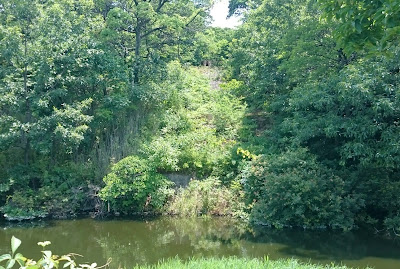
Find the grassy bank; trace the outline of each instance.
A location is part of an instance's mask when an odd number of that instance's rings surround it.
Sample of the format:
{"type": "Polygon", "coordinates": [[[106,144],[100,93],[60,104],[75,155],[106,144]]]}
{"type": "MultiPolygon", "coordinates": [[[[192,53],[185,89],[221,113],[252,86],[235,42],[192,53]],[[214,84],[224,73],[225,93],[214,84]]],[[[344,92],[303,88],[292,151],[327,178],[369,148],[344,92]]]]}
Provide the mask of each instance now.
{"type": "Polygon", "coordinates": [[[318,265],[302,263],[298,261],[293,259],[272,261],[267,259],[263,260],[257,259],[248,259],[242,258],[230,257],[221,259],[215,258],[205,258],[193,259],[189,261],[182,261],[178,259],[173,259],[161,262],[157,265],[147,266],[137,266],[133,269],[178,269],[183,268],[198,269],[225,269],[223,268],[229,269],[233,268],[237,269],[244,268],[249,269],[247,268],[279,269],[351,269],[345,266],[323,265],[318,265]]]}

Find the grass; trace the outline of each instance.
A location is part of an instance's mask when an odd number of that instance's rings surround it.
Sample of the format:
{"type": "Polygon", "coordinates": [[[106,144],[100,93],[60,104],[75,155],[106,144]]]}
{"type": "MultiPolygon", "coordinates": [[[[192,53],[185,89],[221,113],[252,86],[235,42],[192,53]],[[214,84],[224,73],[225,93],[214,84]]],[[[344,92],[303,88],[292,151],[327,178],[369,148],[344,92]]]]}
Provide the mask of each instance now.
{"type": "Polygon", "coordinates": [[[260,268],[267,269],[350,269],[350,267],[333,265],[319,265],[302,263],[294,259],[289,259],[273,261],[266,259],[263,260],[259,259],[249,259],[233,257],[227,258],[195,258],[188,261],[183,261],[177,258],[160,262],[156,265],[141,266],[137,266],[133,269],[179,269],[183,268],[188,269],[236,269],[256,269],[260,268]]]}

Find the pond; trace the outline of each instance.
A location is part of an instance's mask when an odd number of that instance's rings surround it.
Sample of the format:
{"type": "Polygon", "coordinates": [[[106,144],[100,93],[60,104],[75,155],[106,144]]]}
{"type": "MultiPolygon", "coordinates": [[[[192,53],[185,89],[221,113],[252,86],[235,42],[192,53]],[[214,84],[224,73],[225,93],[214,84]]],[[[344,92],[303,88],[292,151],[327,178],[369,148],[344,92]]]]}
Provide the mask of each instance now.
{"type": "Polygon", "coordinates": [[[84,256],[79,262],[96,262],[100,264],[105,263],[108,258],[112,258],[111,268],[125,267],[130,268],[137,264],[151,264],[156,263],[160,260],[178,256],[182,259],[188,259],[192,257],[211,256],[218,257],[227,256],[250,257],[260,257],[269,256],[270,259],[289,258],[293,257],[305,261],[316,263],[330,264],[332,261],[356,267],[370,266],[380,269],[400,268],[400,239],[391,239],[382,237],[370,232],[359,231],[344,233],[328,231],[277,230],[262,227],[250,229],[227,218],[203,218],[187,219],[163,217],[154,219],[130,220],[101,220],[86,219],[51,221],[44,221],[28,223],[0,223],[0,254],[10,252],[10,241],[12,234],[23,241],[19,251],[27,257],[38,258],[41,249],[36,242],[49,240],[53,243],[47,248],[57,254],[78,253],[84,256]]]}

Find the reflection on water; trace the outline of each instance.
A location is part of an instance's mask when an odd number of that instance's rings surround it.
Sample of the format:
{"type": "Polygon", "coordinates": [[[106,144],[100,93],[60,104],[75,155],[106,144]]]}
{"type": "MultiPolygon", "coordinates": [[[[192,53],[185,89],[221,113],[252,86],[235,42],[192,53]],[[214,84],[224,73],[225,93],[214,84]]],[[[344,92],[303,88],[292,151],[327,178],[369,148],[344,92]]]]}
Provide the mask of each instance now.
{"type": "Polygon", "coordinates": [[[59,254],[64,254],[72,252],[84,255],[80,262],[96,262],[100,264],[105,263],[108,258],[112,258],[111,268],[125,267],[132,268],[134,264],[155,263],[162,259],[178,256],[183,259],[195,256],[221,256],[258,257],[268,256],[272,259],[295,257],[304,261],[310,261],[316,263],[329,263],[333,261],[356,267],[372,266],[379,269],[400,268],[400,240],[386,239],[370,233],[357,232],[347,233],[341,233],[325,231],[279,230],[268,229],[264,227],[249,229],[227,218],[197,219],[161,218],[150,220],[114,220],[98,221],[89,219],[54,221],[46,221],[13,225],[4,223],[0,225],[0,254],[9,252],[9,244],[12,234],[21,239],[23,243],[20,250],[26,257],[38,258],[41,249],[36,242],[48,240],[53,243],[48,248],[59,254]]]}

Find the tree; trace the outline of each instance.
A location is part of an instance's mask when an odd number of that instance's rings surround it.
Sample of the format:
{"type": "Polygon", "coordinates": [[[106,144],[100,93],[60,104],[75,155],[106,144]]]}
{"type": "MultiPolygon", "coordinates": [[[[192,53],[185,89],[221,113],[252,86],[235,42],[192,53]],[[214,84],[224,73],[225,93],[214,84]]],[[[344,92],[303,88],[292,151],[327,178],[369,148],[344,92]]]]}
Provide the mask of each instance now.
{"type": "Polygon", "coordinates": [[[242,88],[244,96],[251,105],[259,110],[266,109],[266,103],[272,104],[267,108],[281,110],[284,96],[301,81],[312,79],[319,79],[320,75],[340,68],[339,59],[335,41],[331,34],[333,25],[318,22],[320,13],[313,1],[306,1],[300,0],[291,2],[276,0],[269,0],[248,13],[245,24],[238,30],[234,37],[232,47],[233,55],[230,67],[234,78],[242,80],[246,86],[242,88]]]}
{"type": "Polygon", "coordinates": [[[394,60],[388,60],[382,57],[360,61],[348,66],[337,75],[333,75],[324,82],[316,83],[307,83],[295,89],[290,96],[288,109],[290,113],[283,123],[282,128],[293,143],[308,148],[323,163],[336,170],[338,175],[345,175],[347,182],[351,184],[354,191],[365,200],[364,214],[374,219],[387,221],[398,216],[400,201],[397,197],[400,190],[400,174],[398,170],[400,163],[400,149],[397,142],[399,134],[398,121],[400,114],[398,98],[399,80],[399,73],[393,73],[393,66],[399,66],[394,60]]]}
{"type": "Polygon", "coordinates": [[[400,4],[398,0],[377,0],[373,1],[365,0],[318,0],[324,11],[326,17],[330,20],[339,20],[341,23],[336,32],[337,38],[341,45],[346,51],[351,53],[355,50],[362,50],[360,49],[386,51],[399,41],[400,27],[400,4]]]}
{"type": "Polygon", "coordinates": [[[87,37],[92,26],[90,19],[82,16],[90,7],[90,2],[76,4],[67,0],[41,4],[39,1],[17,1],[8,1],[3,4],[2,18],[2,43],[6,45],[0,49],[6,72],[2,77],[0,91],[2,92],[1,137],[1,145],[6,148],[21,142],[24,149],[25,164],[28,164],[34,153],[45,154],[54,153],[61,150],[61,144],[64,153],[71,153],[76,150],[83,139],[83,135],[87,130],[91,117],[83,113],[90,106],[91,98],[82,94],[89,86],[82,73],[78,75],[79,71],[84,70],[78,64],[84,65],[86,60],[83,54],[84,43],[76,44],[76,38],[82,42],[89,41],[87,37]],[[8,48],[11,41],[13,45],[13,49],[8,48]]]}
{"type": "Polygon", "coordinates": [[[319,6],[313,1],[294,1],[267,0],[257,8],[248,12],[243,26],[238,30],[233,41],[232,77],[243,82],[237,87],[237,93],[245,98],[252,110],[250,118],[254,124],[249,126],[254,133],[251,141],[247,137],[242,140],[265,156],[242,170],[241,174],[248,195],[254,206],[252,213],[253,220],[265,222],[272,225],[283,225],[312,226],[322,222],[321,213],[325,216],[332,214],[325,222],[335,219],[335,223],[341,223],[348,229],[357,219],[364,223],[379,223],[385,227],[399,229],[399,172],[397,168],[399,164],[398,127],[399,48],[396,42],[398,38],[398,1],[319,1],[319,6]],[[335,204],[346,214],[337,214],[333,208],[310,208],[309,198],[315,199],[314,204],[334,193],[340,197],[320,204],[332,206],[336,201],[347,202],[335,204]],[[282,189],[291,190],[283,209],[276,211],[277,206],[282,189]],[[393,57],[386,57],[380,53],[366,57],[365,51],[383,49],[393,57]],[[295,169],[281,168],[289,159],[305,162],[294,165],[295,169]],[[331,21],[321,19],[321,4],[325,9],[325,15],[333,17],[331,21]],[[336,187],[326,185],[326,178],[331,178],[336,187]],[[253,167],[255,176],[246,177],[253,167]],[[315,196],[307,196],[311,187],[315,196]]]}
{"type": "Polygon", "coordinates": [[[156,71],[154,63],[160,63],[163,58],[167,57],[161,53],[169,46],[173,46],[179,43],[179,34],[186,28],[196,19],[202,17],[198,15],[204,12],[204,7],[195,6],[191,1],[178,1],[174,2],[167,0],[152,1],[132,0],[114,1],[113,8],[108,11],[106,22],[106,28],[103,32],[103,35],[107,41],[114,45],[115,49],[119,51],[130,65],[131,71],[131,79],[132,85],[138,85],[143,84],[142,78],[156,71]]]}
{"type": "Polygon", "coordinates": [[[245,15],[246,16],[247,11],[256,9],[257,7],[261,5],[263,1],[257,0],[231,0],[229,1],[228,10],[228,17],[235,16],[245,15]]]}
{"type": "Polygon", "coordinates": [[[3,140],[13,140],[21,138],[24,150],[24,155],[25,164],[29,163],[29,155],[31,143],[28,134],[29,125],[32,119],[31,101],[30,96],[32,89],[32,81],[27,77],[31,75],[32,62],[30,58],[32,54],[31,48],[33,27],[34,28],[33,22],[38,15],[38,7],[36,2],[29,4],[25,1],[21,0],[19,1],[1,3],[0,16],[2,23],[1,31],[2,41],[2,61],[6,67],[2,77],[2,82],[8,81],[5,86],[11,88],[6,92],[4,92],[1,104],[11,113],[2,113],[0,120],[2,124],[2,128],[6,133],[2,134],[3,140]],[[19,94],[24,97],[19,99],[19,115],[16,115],[14,111],[15,102],[19,94]],[[14,46],[11,48],[7,45],[9,44],[14,46]]]}
{"type": "Polygon", "coordinates": [[[76,211],[84,202],[94,202],[96,187],[92,183],[98,184],[112,160],[118,160],[135,150],[138,142],[132,142],[132,138],[138,135],[141,124],[152,113],[158,110],[168,94],[160,85],[165,79],[166,63],[183,55],[187,57],[186,51],[190,34],[205,27],[206,10],[210,4],[206,1],[161,1],[67,0],[44,1],[40,0],[0,0],[0,190],[2,198],[7,196],[8,205],[1,210],[11,213],[41,214],[43,208],[63,214],[76,211]]]}

